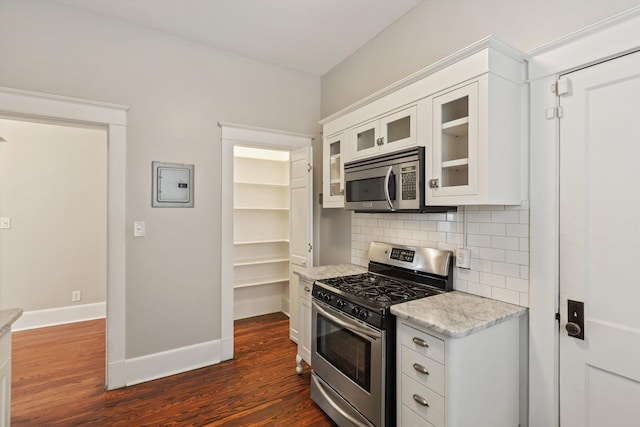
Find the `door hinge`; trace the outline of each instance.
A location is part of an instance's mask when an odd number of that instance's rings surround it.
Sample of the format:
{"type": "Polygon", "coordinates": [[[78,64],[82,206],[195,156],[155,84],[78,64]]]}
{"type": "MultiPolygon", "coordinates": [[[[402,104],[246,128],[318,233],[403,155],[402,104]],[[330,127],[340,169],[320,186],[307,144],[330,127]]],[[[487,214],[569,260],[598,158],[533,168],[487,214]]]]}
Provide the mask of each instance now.
{"type": "Polygon", "coordinates": [[[570,80],[565,77],[560,77],[556,82],[551,85],[551,92],[558,96],[570,95],[570,80]]]}
{"type": "Polygon", "coordinates": [[[558,312],[556,313],[555,314],[555,320],[559,322],[560,322],[561,316],[560,318],[560,313],[558,312]]]}
{"type": "Polygon", "coordinates": [[[308,163],[307,167],[308,166],[307,172],[311,172],[313,168],[313,167],[312,165],[308,163]]]}
{"type": "Polygon", "coordinates": [[[545,118],[548,120],[552,120],[556,118],[562,118],[563,116],[563,108],[560,106],[556,107],[547,107],[545,110],[545,118]]]}
{"type": "Polygon", "coordinates": [[[308,253],[311,253],[313,248],[312,244],[310,243],[308,243],[308,253]]]}

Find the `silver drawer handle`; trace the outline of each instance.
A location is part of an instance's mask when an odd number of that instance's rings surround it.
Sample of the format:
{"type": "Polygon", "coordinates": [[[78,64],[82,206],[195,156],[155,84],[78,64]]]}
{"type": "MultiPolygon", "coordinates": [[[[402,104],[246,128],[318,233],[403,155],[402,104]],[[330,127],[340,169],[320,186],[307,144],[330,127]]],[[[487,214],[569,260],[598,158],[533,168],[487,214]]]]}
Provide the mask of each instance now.
{"type": "Polygon", "coordinates": [[[413,366],[415,370],[423,374],[428,375],[429,375],[427,368],[420,364],[416,363],[414,363],[413,366]]]}
{"type": "Polygon", "coordinates": [[[304,291],[308,293],[309,291],[310,293],[310,288],[307,286],[305,286],[304,289],[304,291]]]}
{"type": "Polygon", "coordinates": [[[426,399],[421,396],[417,394],[413,394],[413,399],[421,405],[427,407],[429,407],[429,405],[426,399]]]}
{"type": "Polygon", "coordinates": [[[420,338],[416,337],[414,337],[413,340],[414,343],[420,346],[427,348],[429,347],[428,343],[424,340],[420,338]]]}

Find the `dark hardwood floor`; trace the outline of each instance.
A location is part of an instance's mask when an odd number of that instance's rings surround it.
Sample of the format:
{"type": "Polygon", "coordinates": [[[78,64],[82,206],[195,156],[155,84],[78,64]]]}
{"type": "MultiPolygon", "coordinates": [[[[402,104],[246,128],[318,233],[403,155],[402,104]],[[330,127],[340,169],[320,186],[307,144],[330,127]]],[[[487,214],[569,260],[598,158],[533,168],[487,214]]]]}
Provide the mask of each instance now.
{"type": "Polygon", "coordinates": [[[104,390],[105,364],[105,320],[99,320],[13,333],[12,426],[304,426],[336,426],[309,398],[310,371],[308,365],[300,376],[295,373],[296,345],[288,339],[288,319],[282,312],[235,322],[235,358],[216,365],[121,389],[110,391],[104,390]]]}

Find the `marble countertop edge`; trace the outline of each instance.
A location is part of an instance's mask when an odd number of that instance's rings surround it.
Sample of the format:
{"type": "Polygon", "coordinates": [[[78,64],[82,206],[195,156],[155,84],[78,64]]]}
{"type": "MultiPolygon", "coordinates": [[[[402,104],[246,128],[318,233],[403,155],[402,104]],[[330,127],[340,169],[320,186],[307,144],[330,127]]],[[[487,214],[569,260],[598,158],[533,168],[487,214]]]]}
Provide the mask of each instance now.
{"type": "Polygon", "coordinates": [[[22,315],[23,311],[21,308],[14,308],[12,309],[8,309],[0,310],[0,337],[11,330],[12,324],[22,315]]]}
{"type": "Polygon", "coordinates": [[[529,310],[524,307],[459,291],[454,291],[439,295],[412,301],[392,306],[390,311],[397,317],[408,320],[418,325],[452,338],[459,338],[464,337],[525,314],[529,310]]]}
{"type": "Polygon", "coordinates": [[[350,264],[338,264],[336,265],[330,265],[306,268],[295,266],[293,268],[293,273],[305,280],[313,282],[313,281],[323,279],[341,276],[345,276],[363,273],[367,271],[367,268],[358,265],[350,264]]]}

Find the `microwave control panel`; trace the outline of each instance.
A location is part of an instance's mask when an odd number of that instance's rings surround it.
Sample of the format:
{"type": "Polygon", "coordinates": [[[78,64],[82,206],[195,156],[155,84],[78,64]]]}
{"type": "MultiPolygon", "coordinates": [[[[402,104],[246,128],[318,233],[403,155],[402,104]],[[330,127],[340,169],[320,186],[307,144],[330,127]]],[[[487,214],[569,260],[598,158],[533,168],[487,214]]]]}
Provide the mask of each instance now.
{"type": "Polygon", "coordinates": [[[401,167],[401,200],[416,200],[417,198],[416,190],[417,176],[417,168],[415,164],[410,166],[405,166],[401,167]]]}

